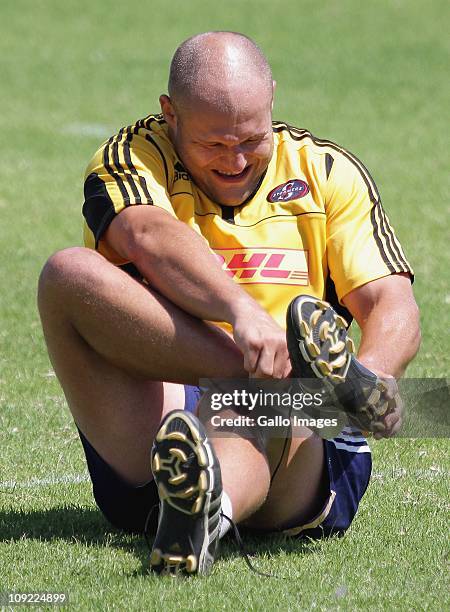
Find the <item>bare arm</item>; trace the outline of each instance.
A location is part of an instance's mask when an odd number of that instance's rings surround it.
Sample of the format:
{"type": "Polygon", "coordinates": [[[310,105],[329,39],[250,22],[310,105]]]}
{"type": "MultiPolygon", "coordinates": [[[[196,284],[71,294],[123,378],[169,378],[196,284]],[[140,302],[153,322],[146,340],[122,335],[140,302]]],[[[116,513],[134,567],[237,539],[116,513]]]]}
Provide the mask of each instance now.
{"type": "Polygon", "coordinates": [[[388,386],[386,396],[390,404],[390,411],[384,418],[385,431],[374,434],[376,438],[392,436],[399,431],[402,421],[402,402],[398,392],[396,380],[402,376],[408,364],[417,353],[420,343],[419,311],[413,296],[410,280],[406,274],[398,274],[376,280],[356,289],[343,298],[343,302],[355,318],[362,331],[362,336],[358,356],[359,361],[385,381],[388,386]]]}
{"type": "Polygon", "coordinates": [[[343,302],[355,318],[362,331],[362,335],[358,358],[365,366],[374,371],[379,372],[398,378],[402,376],[408,364],[414,357],[418,350],[420,342],[419,313],[412,291],[410,280],[406,274],[397,274],[373,281],[356,289],[343,298],[343,302]]]}
{"type": "Polygon", "coordinates": [[[134,263],[149,284],[179,307],[196,317],[204,320],[229,322],[233,327],[235,342],[243,353],[245,369],[253,376],[280,378],[286,376],[290,368],[284,332],[262,308],[222,270],[217,258],[212,254],[205,240],[185,224],[155,206],[135,206],[122,211],[111,223],[105,235],[106,244],[124,258],[134,263]]]}

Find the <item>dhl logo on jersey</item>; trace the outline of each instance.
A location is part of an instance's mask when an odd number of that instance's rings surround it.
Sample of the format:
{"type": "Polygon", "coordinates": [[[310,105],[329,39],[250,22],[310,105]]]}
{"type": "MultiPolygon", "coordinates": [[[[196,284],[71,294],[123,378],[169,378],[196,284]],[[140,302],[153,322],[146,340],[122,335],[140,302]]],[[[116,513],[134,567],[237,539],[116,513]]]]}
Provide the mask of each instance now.
{"type": "Polygon", "coordinates": [[[232,277],[240,283],[247,284],[265,283],[272,284],[282,284],[308,286],[308,266],[307,251],[291,249],[246,247],[248,248],[238,248],[214,249],[215,253],[222,263],[225,271],[232,277]]]}

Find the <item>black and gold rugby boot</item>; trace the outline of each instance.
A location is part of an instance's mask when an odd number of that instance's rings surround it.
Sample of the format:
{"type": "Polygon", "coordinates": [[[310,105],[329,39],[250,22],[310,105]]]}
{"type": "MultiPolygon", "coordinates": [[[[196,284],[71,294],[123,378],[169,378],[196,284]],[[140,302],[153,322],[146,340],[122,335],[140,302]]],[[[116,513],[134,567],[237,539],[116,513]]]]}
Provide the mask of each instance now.
{"type": "Polygon", "coordinates": [[[205,429],[196,416],[186,411],[177,410],[169,413],[160,426],[153,445],[151,456],[153,474],[158,488],[160,502],[158,527],[150,559],[151,569],[157,573],[187,575],[206,574],[210,571],[217,551],[221,517],[221,503],[222,487],[220,466],[213,448],[206,435],[205,429]]]}
{"type": "Polygon", "coordinates": [[[287,311],[287,341],[293,372],[293,377],[299,379],[300,386],[309,393],[324,392],[326,402],[345,412],[351,423],[365,430],[380,431],[384,429],[382,419],[389,409],[389,403],[385,397],[386,385],[381,379],[358,361],[354,355],[355,347],[352,339],[347,334],[347,322],[326,302],[308,295],[300,295],[291,302],[287,311]]]}

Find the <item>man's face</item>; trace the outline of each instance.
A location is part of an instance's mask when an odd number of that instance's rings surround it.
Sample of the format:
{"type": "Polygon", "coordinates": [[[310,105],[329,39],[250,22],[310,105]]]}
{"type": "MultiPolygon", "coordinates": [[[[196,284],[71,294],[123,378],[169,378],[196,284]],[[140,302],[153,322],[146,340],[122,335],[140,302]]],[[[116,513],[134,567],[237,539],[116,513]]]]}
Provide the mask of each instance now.
{"type": "Polygon", "coordinates": [[[169,124],[171,139],[184,166],[198,187],[213,201],[223,205],[236,206],[242,204],[254,191],[271,158],[273,150],[273,136],[271,120],[271,101],[256,100],[255,107],[250,111],[242,109],[231,112],[219,110],[210,106],[198,106],[194,109],[185,109],[180,113],[176,113],[167,97],[161,96],[161,102],[164,114],[169,124]],[[171,108],[173,113],[167,112],[167,103],[171,108]]]}

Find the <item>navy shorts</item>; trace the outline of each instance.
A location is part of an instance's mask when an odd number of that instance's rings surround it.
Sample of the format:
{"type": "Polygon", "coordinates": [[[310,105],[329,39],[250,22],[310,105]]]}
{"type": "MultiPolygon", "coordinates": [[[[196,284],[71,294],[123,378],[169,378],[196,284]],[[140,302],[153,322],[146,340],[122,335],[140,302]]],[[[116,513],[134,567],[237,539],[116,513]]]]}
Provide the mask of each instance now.
{"type": "MultiPolygon", "coordinates": [[[[295,536],[323,537],[338,534],[343,534],[350,525],[357,511],[359,503],[366,490],[370,478],[372,462],[370,450],[366,440],[359,431],[348,428],[343,430],[337,438],[323,441],[329,484],[329,489],[326,502],[321,512],[302,525],[296,525],[282,532],[288,535],[295,536]]],[[[124,482],[116,473],[100,456],[81,432],[79,433],[83,446],[93,487],[93,492],[96,503],[109,522],[119,529],[133,533],[143,533],[146,523],[148,533],[155,533],[157,528],[159,499],[156,484],[152,481],[140,487],[134,487],[124,482]]],[[[194,413],[200,396],[200,388],[185,385],[185,409],[194,413]]]]}

